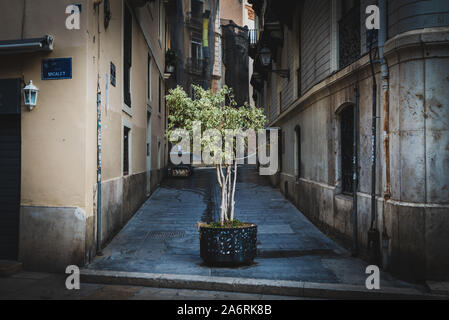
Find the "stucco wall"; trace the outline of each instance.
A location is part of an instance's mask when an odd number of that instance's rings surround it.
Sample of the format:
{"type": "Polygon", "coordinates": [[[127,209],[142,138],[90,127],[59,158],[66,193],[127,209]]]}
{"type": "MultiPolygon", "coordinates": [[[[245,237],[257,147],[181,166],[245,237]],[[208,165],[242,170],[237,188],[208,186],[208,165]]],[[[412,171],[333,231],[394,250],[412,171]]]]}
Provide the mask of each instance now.
{"type": "MultiPolygon", "coordinates": [[[[162,179],[165,162],[164,136],[166,113],[164,104],[159,112],[159,76],[163,74],[165,47],[165,22],[159,42],[159,18],[158,1],[150,7],[133,10],[132,108],[130,113],[123,111],[123,0],[111,0],[112,19],[105,31],[103,5],[96,11],[91,1],[81,1],[80,30],[66,30],[66,8],[71,1],[27,0],[25,8],[22,1],[0,1],[0,16],[3,23],[0,32],[0,40],[41,37],[47,34],[54,36],[54,50],[50,53],[37,53],[10,55],[3,55],[0,61],[0,78],[23,78],[28,83],[30,79],[40,89],[37,107],[31,111],[22,108],[22,170],[21,193],[20,258],[26,269],[56,271],[63,271],[66,264],[84,265],[94,256],[96,240],[97,172],[97,79],[101,90],[102,134],[102,244],[106,243],[129,219],[162,179]],[[43,58],[72,57],[72,79],[41,81],[41,63],[43,58]],[[123,177],[123,124],[131,127],[132,136],[130,141],[131,159],[129,176],[123,177]],[[151,155],[151,167],[147,167],[147,111],[152,112],[151,155]],[[152,99],[147,99],[147,57],[150,52],[153,64],[152,99]],[[116,87],[109,83],[108,96],[106,88],[106,75],[110,75],[110,62],[116,65],[116,87]],[[161,141],[160,164],[158,168],[157,141],[161,141]]],[[[162,81],[161,101],[164,102],[164,81],[162,81]]]]}
{"type": "MultiPolygon", "coordinates": [[[[85,142],[86,80],[86,16],[82,17],[81,24],[83,29],[77,32],[71,32],[65,28],[65,9],[70,1],[57,1],[50,11],[48,1],[28,1],[24,15],[25,19],[22,38],[32,38],[41,37],[47,34],[53,35],[55,39],[55,50],[50,53],[45,53],[14,55],[4,55],[0,60],[0,78],[23,78],[27,84],[31,79],[39,89],[38,106],[31,112],[22,107],[22,164],[21,201],[22,205],[34,205],[75,206],[87,211],[89,207],[85,192],[85,142]],[[41,68],[42,58],[72,57],[73,79],[41,81],[41,68]],[[78,101],[75,107],[73,101],[78,101]]],[[[23,3],[2,1],[0,5],[1,15],[9,21],[1,26],[0,39],[21,39],[23,3]]],[[[85,6],[85,2],[80,3],[85,6]]]]}

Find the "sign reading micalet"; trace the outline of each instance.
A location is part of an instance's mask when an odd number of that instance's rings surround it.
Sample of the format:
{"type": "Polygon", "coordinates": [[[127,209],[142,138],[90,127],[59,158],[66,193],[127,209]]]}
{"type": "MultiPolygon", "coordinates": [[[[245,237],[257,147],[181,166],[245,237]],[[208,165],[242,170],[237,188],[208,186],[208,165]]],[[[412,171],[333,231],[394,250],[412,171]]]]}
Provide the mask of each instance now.
{"type": "Polygon", "coordinates": [[[42,80],[53,80],[68,79],[72,79],[72,58],[58,58],[54,59],[44,59],[42,62],[42,80]]]}

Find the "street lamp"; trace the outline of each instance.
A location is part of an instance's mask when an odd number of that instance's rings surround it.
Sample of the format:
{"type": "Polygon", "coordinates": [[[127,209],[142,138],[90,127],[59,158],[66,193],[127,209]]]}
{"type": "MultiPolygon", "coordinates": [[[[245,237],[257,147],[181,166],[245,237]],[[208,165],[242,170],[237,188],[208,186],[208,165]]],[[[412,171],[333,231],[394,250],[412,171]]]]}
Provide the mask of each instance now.
{"type": "Polygon", "coordinates": [[[271,61],[271,52],[269,48],[264,47],[264,48],[261,49],[259,53],[260,59],[261,64],[265,67],[267,67],[270,65],[271,61]]]}
{"type": "Polygon", "coordinates": [[[24,105],[28,107],[30,111],[36,106],[38,94],[39,91],[37,87],[33,85],[33,83],[31,79],[30,82],[27,86],[25,86],[23,90],[24,100],[24,105]]]}

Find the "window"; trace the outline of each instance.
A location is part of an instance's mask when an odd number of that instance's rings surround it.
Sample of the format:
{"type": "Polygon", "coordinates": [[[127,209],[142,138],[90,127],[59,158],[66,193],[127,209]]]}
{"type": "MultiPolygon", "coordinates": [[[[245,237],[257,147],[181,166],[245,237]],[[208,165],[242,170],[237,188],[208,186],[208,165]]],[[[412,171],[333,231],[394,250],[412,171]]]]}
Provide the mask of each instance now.
{"type": "Polygon", "coordinates": [[[159,21],[158,38],[160,43],[162,42],[163,30],[163,25],[164,21],[163,16],[163,0],[159,0],[159,21]]]}
{"type": "Polygon", "coordinates": [[[162,168],[161,167],[161,143],[159,140],[158,145],[158,169],[162,168]]]}
{"type": "Polygon", "coordinates": [[[298,99],[301,95],[301,66],[302,62],[301,51],[301,40],[302,42],[301,33],[301,20],[299,16],[298,20],[297,31],[297,64],[296,76],[297,80],[297,97],[298,99]]]}
{"type": "Polygon", "coordinates": [[[124,56],[123,78],[124,84],[124,101],[127,106],[131,108],[131,77],[132,55],[132,16],[129,9],[125,4],[124,9],[124,36],[123,40],[124,56]]]}
{"type": "Polygon", "coordinates": [[[147,91],[148,97],[147,95],[148,101],[152,101],[152,61],[151,56],[152,55],[148,54],[147,69],[147,78],[148,78],[147,82],[148,86],[147,91]]]}
{"type": "Polygon", "coordinates": [[[286,137],[285,131],[282,131],[282,141],[281,146],[282,154],[285,154],[286,137]]]}
{"type": "Polygon", "coordinates": [[[152,21],[153,20],[154,20],[153,12],[155,12],[154,5],[155,7],[155,1],[151,1],[147,3],[147,7],[152,21]]]}
{"type": "Polygon", "coordinates": [[[149,112],[147,112],[147,121],[146,140],[146,163],[147,171],[150,171],[151,169],[151,136],[152,132],[151,127],[151,120],[152,122],[151,113],[149,112]]]}
{"type": "Polygon", "coordinates": [[[169,22],[167,18],[165,24],[165,48],[166,50],[171,48],[170,30],[170,20],[169,22]]]}
{"type": "Polygon", "coordinates": [[[159,86],[158,99],[159,107],[158,112],[161,113],[162,105],[162,79],[163,78],[159,77],[159,84],[158,88],[159,86]]]}
{"type": "Polygon", "coordinates": [[[129,150],[130,144],[130,137],[131,129],[125,126],[124,125],[123,144],[123,175],[125,176],[129,175],[130,171],[129,169],[130,167],[129,154],[130,154],[129,150]]]}
{"type": "Polygon", "coordinates": [[[198,39],[192,38],[191,43],[191,56],[193,60],[201,60],[202,58],[202,41],[198,39]]]}
{"type": "Polygon", "coordinates": [[[279,172],[282,172],[283,166],[283,158],[284,150],[285,134],[283,130],[281,129],[279,129],[278,134],[278,156],[279,168],[279,172]]]}
{"type": "Polygon", "coordinates": [[[301,131],[299,126],[296,126],[295,129],[295,156],[294,154],[295,162],[295,175],[299,178],[301,174],[301,131]]]}
{"type": "Polygon", "coordinates": [[[347,194],[353,194],[353,156],[354,154],[353,149],[354,127],[354,123],[353,106],[348,106],[343,109],[340,115],[341,137],[341,166],[342,188],[342,193],[347,194]]]}
{"type": "Polygon", "coordinates": [[[361,42],[360,10],[360,5],[359,1],[351,0],[342,0],[340,10],[341,14],[341,18],[338,25],[339,31],[338,37],[339,43],[339,67],[342,68],[356,61],[360,57],[361,51],[361,47],[360,40],[361,42]]]}
{"type": "Polygon", "coordinates": [[[192,0],[191,3],[191,13],[193,18],[197,19],[201,19],[201,16],[203,12],[203,1],[197,0],[192,0]]]}
{"type": "Polygon", "coordinates": [[[195,37],[192,37],[190,45],[191,45],[190,59],[188,61],[188,69],[189,73],[195,74],[197,75],[201,75],[205,66],[203,63],[203,56],[202,41],[197,36],[193,36],[195,37]]]}

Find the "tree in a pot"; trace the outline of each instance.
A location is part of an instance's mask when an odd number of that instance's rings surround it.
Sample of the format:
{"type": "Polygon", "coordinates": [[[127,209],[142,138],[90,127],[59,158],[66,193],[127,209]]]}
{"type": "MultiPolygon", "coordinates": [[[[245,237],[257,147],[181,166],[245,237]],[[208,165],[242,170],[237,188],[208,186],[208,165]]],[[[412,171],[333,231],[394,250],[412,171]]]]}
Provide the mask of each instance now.
{"type": "MultiPolygon", "coordinates": [[[[235,219],[235,196],[238,168],[238,160],[242,160],[241,152],[237,152],[238,140],[246,146],[248,142],[248,137],[241,133],[263,129],[266,122],[265,116],[262,109],[247,105],[238,107],[231,90],[226,86],[215,93],[210,90],[205,90],[198,86],[193,86],[193,98],[188,97],[187,93],[180,87],[171,90],[166,98],[169,109],[169,120],[167,134],[170,142],[181,144],[183,151],[193,146],[193,154],[200,151],[203,163],[215,164],[217,182],[220,188],[220,195],[221,201],[219,221],[208,223],[199,223],[201,257],[207,265],[218,266],[234,266],[251,264],[256,255],[257,249],[257,225],[235,219]]],[[[183,163],[191,159],[182,159],[183,163]]],[[[171,161],[177,162],[176,158],[171,161]]]]}

